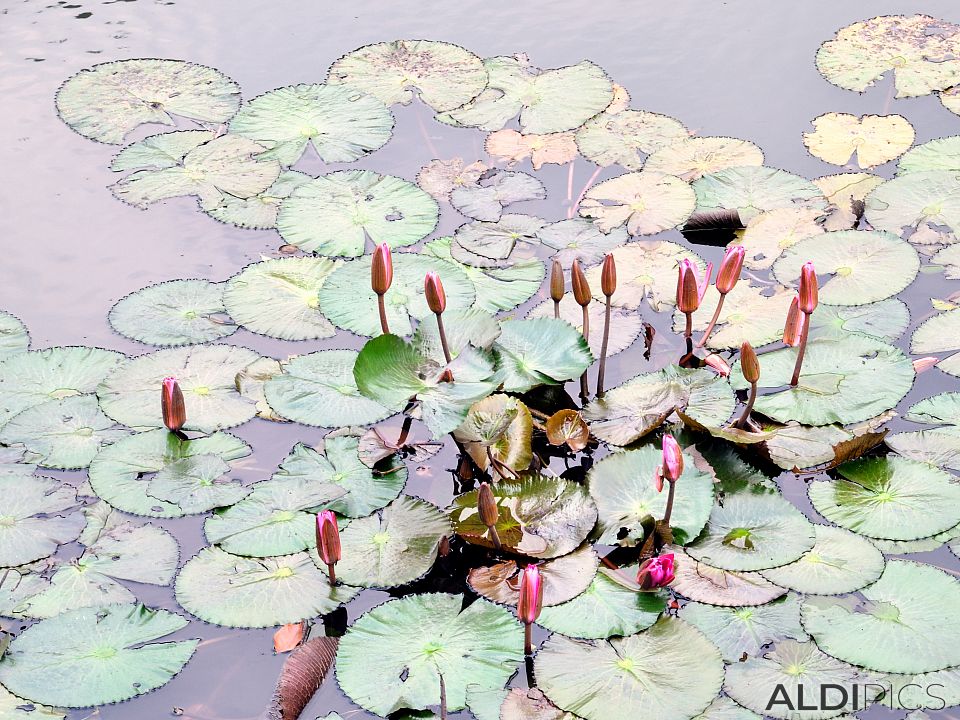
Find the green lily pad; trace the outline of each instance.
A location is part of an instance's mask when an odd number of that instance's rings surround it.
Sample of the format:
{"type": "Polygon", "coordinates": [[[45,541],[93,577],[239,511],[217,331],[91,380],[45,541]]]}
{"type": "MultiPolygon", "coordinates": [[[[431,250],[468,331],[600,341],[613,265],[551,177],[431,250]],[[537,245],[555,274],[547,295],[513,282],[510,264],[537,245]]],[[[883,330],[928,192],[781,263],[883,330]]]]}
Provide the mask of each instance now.
{"type": "Polygon", "coordinates": [[[729,168],[705,175],[692,184],[696,193],[697,211],[707,211],[721,209],[737,210],[742,221],[747,222],[760,213],[783,207],[803,207],[821,210],[826,208],[826,202],[820,189],[807,179],[782,170],[765,166],[746,166],[729,168]]]}
{"type": "MultiPolygon", "coordinates": [[[[362,587],[391,588],[413,582],[427,573],[436,560],[441,539],[452,534],[451,524],[441,510],[431,503],[402,494],[381,510],[352,522],[341,534],[342,559],[336,564],[336,573],[339,580],[350,585],[362,587]]],[[[318,566],[324,566],[315,556],[318,566]]]]}
{"type": "Polygon", "coordinates": [[[234,322],[253,332],[285,340],[300,340],[319,339],[333,336],[336,330],[323,314],[320,306],[319,292],[325,281],[338,266],[337,262],[325,258],[296,257],[266,260],[250,265],[226,282],[223,292],[223,302],[234,322]]]}
{"type": "Polygon", "coordinates": [[[910,313],[905,303],[895,297],[859,306],[830,305],[820,302],[811,318],[809,338],[831,338],[838,339],[849,333],[857,333],[888,342],[896,340],[904,333],[910,322],[910,313]]]}
{"type": "MultiPolygon", "coordinates": [[[[429,256],[397,253],[393,255],[394,281],[384,297],[388,324],[391,332],[405,336],[411,333],[413,320],[434,319],[424,296],[424,278],[427,272],[437,272],[443,284],[447,302],[447,312],[467,309],[474,304],[476,293],[474,285],[464,272],[454,265],[429,256]]],[[[381,329],[377,308],[377,297],[370,286],[371,260],[368,256],[340,266],[329,276],[320,290],[320,306],[327,318],[339,327],[366,336],[380,335],[381,329]]]]}
{"type": "Polygon", "coordinates": [[[591,432],[600,439],[615,445],[627,445],[643,437],[658,427],[675,411],[682,411],[684,416],[702,425],[715,427],[723,424],[732,416],[736,403],[729,381],[706,369],[686,369],[671,365],[659,371],[642,374],[606,392],[603,398],[591,401],[581,413],[590,426],[591,432]]]}
{"type": "Polygon", "coordinates": [[[770,268],[786,249],[807,238],[820,235],[824,232],[824,228],[818,221],[824,212],[817,209],[787,206],[777,208],[754,215],[747,223],[742,235],[731,244],[742,244],[745,250],[744,265],[747,269],[762,270],[770,268]]]}
{"type": "Polygon", "coordinates": [[[960,172],[960,136],[952,136],[932,140],[909,149],[900,159],[897,167],[898,175],[904,175],[912,172],[938,170],[960,172]]]}
{"type": "MultiPolygon", "coordinates": [[[[776,286],[763,288],[753,286],[744,281],[738,283],[727,295],[713,331],[707,343],[708,347],[716,349],[739,348],[743,342],[750,342],[752,346],[759,347],[781,339],[785,319],[795,292],[776,286]]],[[[704,331],[712,318],[719,301],[720,295],[715,286],[709,286],[698,309],[693,315],[693,331],[704,331]]],[[[673,327],[675,332],[683,333],[685,325],[685,314],[674,310],[673,327]]]]}
{"type": "MultiPolygon", "coordinates": [[[[581,485],[563,479],[537,475],[530,475],[518,481],[500,481],[491,487],[500,512],[496,527],[504,548],[512,552],[538,558],[554,558],[571,552],[577,548],[592,530],[597,518],[597,511],[593,499],[581,485]]],[[[478,491],[474,490],[455,497],[449,511],[456,533],[472,543],[486,547],[493,547],[487,528],[480,519],[477,507],[478,491]]]]}
{"type": "MultiPolygon", "coordinates": [[[[644,322],[639,314],[618,306],[612,306],[611,310],[607,356],[612,356],[632,346],[644,328],[644,322]]],[[[590,331],[589,348],[595,359],[600,357],[603,341],[603,333],[605,313],[605,306],[600,303],[591,303],[588,307],[588,312],[590,331]]],[[[582,309],[571,293],[567,293],[560,303],[560,318],[582,333],[582,309]]],[[[554,316],[554,301],[547,300],[533,307],[527,315],[528,319],[554,316]]]]}
{"type": "Polygon", "coordinates": [[[215,69],[201,65],[176,60],[134,59],[99,64],[81,71],[67,80],[57,93],[56,103],[61,119],[80,135],[103,143],[120,144],[126,135],[141,124],[147,123],[174,126],[173,115],[201,122],[224,123],[233,116],[240,104],[240,88],[236,83],[215,69]]]}
{"type": "Polygon", "coordinates": [[[108,319],[112,327],[120,334],[137,341],[156,346],[170,346],[194,344],[217,340],[229,336],[237,330],[237,325],[221,317],[226,311],[223,300],[223,284],[201,280],[173,280],[144,288],[124,297],[111,308],[108,319]]]}
{"type": "Polygon", "coordinates": [[[552,256],[564,267],[570,266],[574,259],[579,259],[581,263],[588,266],[600,263],[607,254],[628,242],[629,236],[624,227],[615,228],[608,233],[602,232],[591,222],[583,218],[571,218],[546,225],[537,232],[537,237],[542,244],[558,251],[552,256]]]}
{"type": "Polygon", "coordinates": [[[675,553],[675,568],[676,578],[670,585],[671,589],[680,595],[692,601],[726,607],[760,606],[768,603],[786,594],[787,590],[768,581],[759,572],[739,572],[722,570],[697,561],[688,555],[681,546],[668,546],[662,552],[675,553]]]}
{"type": "Polygon", "coordinates": [[[0,475],[0,494],[4,499],[3,508],[0,514],[0,568],[23,565],[53,554],[58,546],[76,539],[85,525],[83,515],[74,509],[77,504],[75,489],[54,479],[27,475],[21,477],[0,475]]]}
{"type": "MultiPolygon", "coordinates": [[[[896,406],[911,388],[915,374],[912,363],[898,348],[862,335],[852,334],[840,339],[816,339],[808,343],[798,385],[790,389],[758,397],[755,406],[756,411],[781,422],[795,421],[810,425],[845,424],[870,419],[896,406]]],[[[760,388],[779,388],[789,384],[795,364],[797,349],[790,347],[763,354],[762,373],[758,384],[760,388]]],[[[749,385],[743,380],[738,362],[731,375],[732,387],[742,390],[749,385]]]]}
{"type": "Polygon", "coordinates": [[[473,404],[464,421],[454,432],[454,438],[482,471],[489,471],[490,457],[517,472],[528,470],[532,460],[531,441],[533,427],[532,417],[526,405],[516,398],[498,392],[473,404]]]}
{"type": "Polygon", "coordinates": [[[186,563],[177,577],[175,586],[177,602],[187,611],[206,622],[227,627],[258,628],[294,623],[329,613],[356,596],[360,589],[344,585],[330,586],[327,576],[318,569],[306,552],[284,556],[255,559],[234,556],[216,547],[206,547],[186,563]]]}
{"type": "Polygon", "coordinates": [[[514,263],[513,254],[519,243],[536,246],[539,242],[536,234],[545,226],[546,222],[540,218],[521,214],[507,214],[502,216],[495,222],[478,221],[465,224],[457,229],[451,241],[450,250],[452,257],[462,263],[480,268],[508,267],[514,263]]]}
{"type": "Polygon", "coordinates": [[[146,492],[149,497],[179,506],[183,514],[196,514],[205,512],[213,508],[228,506],[240,501],[250,493],[250,489],[234,479],[224,477],[231,468],[220,455],[210,453],[187,457],[168,463],[155,475],[146,488],[146,492]]]}
{"type": "Polygon", "coordinates": [[[686,137],[659,149],[648,157],[645,167],[647,171],[674,175],[686,181],[691,182],[709,174],[730,168],[763,165],[764,157],[762,150],[750,141],[727,137],[708,137],[686,137]]]}
{"type": "Polygon", "coordinates": [[[913,674],[884,674],[882,680],[891,691],[881,699],[883,703],[894,708],[914,710],[907,716],[912,720],[924,720],[920,716],[926,714],[915,710],[919,708],[937,710],[960,704],[960,671],[956,668],[949,668],[945,670],[927,673],[913,674]]]}
{"type": "Polygon", "coordinates": [[[541,317],[527,320],[506,320],[501,323],[501,333],[495,344],[502,372],[503,390],[510,392],[525,392],[539,385],[554,385],[580,376],[593,362],[593,356],[582,335],[568,323],[559,319],[541,317]]]}
{"type": "MultiPolygon", "coordinates": [[[[915,354],[943,353],[960,350],[960,342],[955,341],[957,328],[960,328],[960,309],[954,309],[935,315],[927,319],[915,330],[911,340],[910,351],[915,354]]],[[[960,353],[954,352],[938,362],[937,367],[951,375],[960,376],[960,353]]]]}
{"type": "Polygon", "coordinates": [[[226,432],[186,441],[163,428],[130,436],[102,449],[91,464],[89,471],[90,484],[97,495],[117,509],[136,515],[163,518],[180,517],[187,513],[200,512],[237,501],[240,491],[234,483],[219,484],[211,481],[208,475],[190,471],[208,467],[211,454],[228,463],[249,455],[252,451],[246,443],[226,432]],[[150,475],[168,470],[168,480],[158,485],[169,493],[178,479],[181,492],[188,490],[192,479],[194,492],[183,496],[184,507],[152,496],[148,492],[159,477],[150,475]]]}
{"type": "Polygon", "coordinates": [[[960,430],[952,425],[942,428],[898,433],[885,438],[886,445],[897,454],[912,460],[928,463],[937,467],[956,471],[960,469],[960,430]]]}
{"type": "Polygon", "coordinates": [[[960,486],[951,475],[928,464],[891,455],[881,458],[864,458],[840,465],[839,472],[844,479],[813,482],[808,490],[812,504],[824,517],[840,526],[869,537],[892,540],[915,540],[948,530],[960,523],[960,486]]]}
{"type": "Polygon", "coordinates": [[[960,245],[955,244],[944,247],[937,252],[930,260],[931,265],[939,267],[943,269],[944,277],[948,279],[960,279],[960,245]]]}
{"type": "Polygon", "coordinates": [[[710,704],[702,714],[696,716],[693,720],[762,720],[761,716],[739,705],[728,697],[724,696],[720,696],[710,704]]]}
{"type": "Polygon", "coordinates": [[[68,612],[36,624],[25,630],[13,641],[0,661],[0,681],[9,691],[34,702],[64,707],[88,707],[123,701],[163,686],[178,674],[194,653],[199,640],[156,641],[187,626],[187,620],[181,616],[164,610],[153,610],[138,604],[122,604],[98,608],[84,608],[68,612]]]}
{"type": "Polygon", "coordinates": [[[256,410],[254,402],[240,394],[236,386],[237,374],[261,358],[258,354],[246,348],[227,345],[211,345],[160,350],[133,359],[107,376],[96,390],[102,409],[111,418],[137,430],[162,427],[160,391],[164,377],[174,376],[177,380],[185,398],[186,420],[185,429],[208,433],[242,424],[254,417],[256,410]]]}
{"type": "Polygon", "coordinates": [[[30,344],[29,332],[24,324],[15,316],[4,311],[0,311],[0,361],[12,355],[27,351],[30,344]]]}
{"type": "Polygon", "coordinates": [[[680,618],[698,629],[720,649],[726,662],[736,664],[743,656],[756,657],[765,645],[788,639],[805,641],[809,639],[800,623],[800,603],[797,596],[791,594],[765,605],[757,607],[727,608],[692,602],[683,606],[678,614],[680,618]]]}
{"type": "Polygon", "coordinates": [[[110,169],[117,172],[150,168],[159,170],[179,166],[186,154],[216,137],[217,133],[210,130],[179,130],[152,135],[128,145],[115,155],[110,164],[110,169]]]}
{"type": "MultiPolygon", "coordinates": [[[[585,543],[572,553],[538,563],[543,583],[543,594],[542,601],[544,609],[554,606],[569,605],[569,601],[587,591],[593,582],[597,572],[599,557],[591,544],[585,543]]],[[[483,566],[470,570],[467,579],[469,585],[475,592],[496,603],[514,607],[518,606],[522,569],[515,560],[506,560],[490,566],[483,566]]],[[[542,623],[542,614],[538,622],[542,623]]]]}
{"type": "Polygon", "coordinates": [[[902,560],[889,560],[879,581],[861,591],[864,601],[847,598],[810,598],[803,603],[802,618],[803,626],[824,652],[838,659],[881,672],[914,673],[937,671],[960,664],[960,584],[956,579],[936,567],[902,560]],[[930,598],[936,598],[938,612],[929,611],[930,598]],[[869,643],[862,642],[865,637],[874,639],[869,643]]]}
{"type": "Polygon", "coordinates": [[[354,161],[382,147],[391,137],[394,119],[388,108],[378,99],[349,87],[318,83],[287,86],[267,92],[245,103],[230,123],[230,132],[250,139],[268,148],[262,157],[275,158],[285,167],[295,164],[310,144],[324,163],[354,161]]]}
{"type": "Polygon", "coordinates": [[[463,595],[435,594],[412,595],[384,603],[359,618],[341,639],[336,661],[336,676],[341,689],[356,703],[365,709],[383,716],[403,708],[422,709],[439,704],[442,676],[448,710],[456,711],[465,708],[467,685],[474,691],[501,688],[522,659],[522,631],[513,614],[481,598],[463,609],[463,595]],[[373,671],[367,660],[373,654],[379,659],[373,671]]]}
{"type": "Polygon", "coordinates": [[[542,645],[535,660],[537,684],[557,706],[588,720],[625,720],[638,717],[656,717],[662,720],[685,720],[703,711],[715,698],[723,682],[724,667],[718,649],[692,626],[672,618],[663,618],[646,632],[609,640],[575,640],[556,634],[542,645]]]}
{"type": "Polygon", "coordinates": [[[677,177],[648,171],[625,174],[600,183],[590,188],[585,195],[580,205],[579,212],[582,217],[591,218],[601,231],[608,232],[625,224],[629,235],[651,235],[682,224],[692,213],[696,204],[696,197],[691,187],[677,177]]]}
{"type": "Polygon", "coordinates": [[[216,207],[204,210],[208,215],[221,222],[248,229],[275,229],[280,206],[284,200],[297,188],[313,179],[311,175],[291,170],[281,170],[277,180],[265,190],[245,198],[225,196],[221,204],[216,207]]]}
{"type": "Polygon", "coordinates": [[[931,171],[911,172],[883,183],[867,196],[865,203],[865,219],[877,229],[900,234],[904,227],[915,228],[925,223],[947,226],[955,232],[960,231],[960,176],[956,171],[931,171]]]}
{"type": "MultiPolygon", "coordinates": [[[[23,618],[24,614],[20,611],[23,601],[49,588],[50,582],[35,572],[31,572],[26,569],[5,568],[0,573],[0,618],[23,618]]],[[[4,709],[4,699],[2,687],[0,685],[0,712],[4,709]]],[[[4,717],[1,713],[0,717],[4,717]]]]}
{"type": "Polygon", "coordinates": [[[400,178],[367,170],[343,170],[326,174],[298,187],[283,201],[277,219],[277,229],[285,241],[305,251],[324,255],[357,257],[363,254],[368,236],[374,244],[386,243],[392,248],[410,245],[417,242],[435,229],[440,208],[434,199],[414,184],[400,178]]]}
{"type": "MultiPolygon", "coordinates": [[[[689,137],[687,130],[681,122],[669,116],[651,112],[627,109],[615,113],[607,111],[589,120],[576,131],[577,148],[584,157],[602,167],[618,164],[629,170],[640,170],[644,165],[644,156],[689,137]]],[[[661,170],[669,174],[679,174],[661,170]]]]}
{"type": "Polygon", "coordinates": [[[947,392],[938,394],[920,401],[911,406],[905,416],[907,420],[920,423],[955,426],[960,426],[960,392],[947,392]]]}
{"type": "Polygon", "coordinates": [[[498,171],[489,179],[481,178],[478,183],[471,185],[463,185],[453,188],[449,198],[451,204],[463,215],[477,220],[488,221],[498,221],[505,206],[518,202],[546,199],[546,189],[540,180],[528,174],[520,172],[498,171]]]}
{"type": "Polygon", "coordinates": [[[421,100],[437,111],[449,110],[460,106],[476,97],[484,88],[487,82],[487,73],[480,58],[459,46],[450,43],[422,40],[398,40],[367,45],[344,55],[331,66],[327,80],[328,84],[346,84],[374,96],[388,106],[398,103],[409,104],[414,98],[413,88],[421,100]]]}
{"type": "MultiPolygon", "coordinates": [[[[451,356],[455,358],[469,345],[479,350],[489,350],[501,331],[499,321],[486,311],[474,308],[466,310],[460,310],[444,313],[444,321],[445,331],[451,356]]],[[[421,354],[434,360],[441,365],[446,363],[439,334],[438,323],[427,320],[418,326],[412,339],[412,344],[421,354]]]]}
{"type": "Polygon", "coordinates": [[[819,301],[834,305],[863,305],[888,298],[909,286],[916,276],[920,266],[919,256],[909,243],[890,233],[885,232],[848,230],[831,232],[801,241],[787,249],[773,267],[774,274],[781,283],[791,285],[798,282],[802,265],[809,260],[813,262],[819,274],[831,274],[832,278],[820,283],[819,301]]]}
{"type": "Polygon", "coordinates": [[[27,409],[15,416],[0,429],[0,442],[7,444],[23,444],[31,460],[45,467],[64,469],[77,469],[87,467],[102,447],[129,435],[129,430],[118,426],[101,412],[95,395],[80,395],[45,402],[27,409]]]}
{"type": "Polygon", "coordinates": [[[7,720],[35,720],[39,718],[43,720],[65,720],[67,714],[63,710],[33,703],[17,697],[0,686],[0,716],[7,720]]]}

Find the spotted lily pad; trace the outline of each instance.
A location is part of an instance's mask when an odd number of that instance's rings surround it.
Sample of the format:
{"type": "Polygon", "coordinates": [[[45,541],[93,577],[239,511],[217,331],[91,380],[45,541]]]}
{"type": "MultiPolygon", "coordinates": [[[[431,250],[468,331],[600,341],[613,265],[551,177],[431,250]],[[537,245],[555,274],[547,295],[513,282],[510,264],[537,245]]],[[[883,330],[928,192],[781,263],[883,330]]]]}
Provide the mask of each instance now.
{"type": "MultiPolygon", "coordinates": [[[[29,571],[24,568],[22,572],[14,568],[4,568],[0,573],[0,618],[23,618],[24,614],[20,611],[23,601],[41,592],[49,587],[49,581],[37,573],[29,571]]],[[[4,711],[4,692],[0,685],[0,711],[4,711]]]]}
{"type": "Polygon", "coordinates": [[[475,184],[488,169],[484,162],[476,161],[467,165],[461,157],[456,157],[449,160],[434,159],[421,168],[417,176],[417,184],[435,199],[439,201],[449,201],[450,195],[455,188],[475,184]]]}
{"type": "Polygon", "coordinates": [[[702,137],[684,138],[658,149],[648,158],[645,166],[647,171],[675,175],[686,181],[691,182],[705,175],[729,168],[764,165],[764,153],[752,142],[735,138],[706,136],[702,137]]]}
{"type": "Polygon", "coordinates": [[[598,184],[589,189],[581,202],[579,211],[581,216],[592,219],[599,229],[606,233],[625,224],[630,235],[651,235],[683,223],[693,211],[696,204],[696,198],[690,186],[675,176],[646,171],[625,174],[598,184]]]}
{"type": "Polygon", "coordinates": [[[831,206],[828,216],[824,220],[824,229],[829,230],[851,229],[855,225],[862,213],[862,208],[855,212],[854,201],[863,201],[870,192],[885,181],[882,177],[868,173],[842,173],[824,176],[813,181],[824,194],[831,206]]]}
{"type": "Polygon", "coordinates": [[[496,221],[500,219],[503,208],[513,203],[534,200],[546,199],[546,191],[543,185],[537,178],[522,172],[499,171],[488,180],[482,178],[477,184],[455,187],[450,194],[450,202],[461,214],[474,219],[486,221],[496,221]]]}
{"type": "Polygon", "coordinates": [[[83,515],[75,509],[77,502],[75,489],[54,479],[27,475],[22,477],[12,476],[0,476],[0,494],[4,499],[3,508],[0,514],[0,567],[13,567],[26,564],[53,554],[59,545],[75,540],[85,525],[83,515]]]}
{"type": "Polygon", "coordinates": [[[608,253],[627,243],[629,237],[624,227],[616,228],[608,233],[602,232],[591,222],[583,218],[573,218],[546,225],[536,233],[542,244],[558,251],[552,256],[564,267],[571,265],[574,259],[579,259],[583,265],[593,265],[601,262],[608,253]]]}
{"type": "Polygon", "coordinates": [[[783,207],[800,207],[825,210],[826,202],[819,188],[807,179],[782,170],[765,166],[747,166],[724,169],[704,176],[694,182],[693,187],[696,192],[697,211],[706,211],[720,209],[737,210],[742,221],[748,222],[759,213],[783,207]]]}
{"type": "Polygon", "coordinates": [[[28,350],[30,342],[29,334],[24,324],[13,315],[4,311],[0,311],[0,361],[11,355],[28,350]]]}
{"type": "MultiPolygon", "coordinates": [[[[588,590],[596,576],[599,559],[596,552],[588,542],[573,552],[538,564],[543,582],[543,609],[553,606],[569,606],[569,601],[588,590]]],[[[522,576],[522,569],[515,560],[506,560],[493,565],[471,569],[467,579],[470,587],[479,594],[497,603],[516,607],[519,600],[519,588],[522,576]]],[[[538,622],[542,623],[542,615],[538,622]]]]}
{"type": "Polygon", "coordinates": [[[506,320],[501,323],[501,333],[495,344],[500,363],[504,390],[510,392],[524,392],[540,385],[551,385],[579,377],[593,363],[593,357],[582,335],[569,324],[561,319],[542,317],[528,320],[506,320]]]}
{"type": "Polygon", "coordinates": [[[750,269],[759,270],[770,268],[786,249],[807,238],[823,234],[824,228],[817,222],[823,211],[801,207],[780,207],[753,216],[748,222],[742,236],[734,243],[743,245],[745,249],[744,266],[750,269]]]}
{"type": "Polygon", "coordinates": [[[932,170],[911,172],[883,183],[867,196],[865,203],[865,216],[868,222],[878,230],[886,230],[899,235],[905,227],[915,228],[926,223],[945,225],[955,232],[960,231],[960,175],[955,171],[932,170]]]}
{"type": "Polygon", "coordinates": [[[854,154],[860,168],[868,169],[895,159],[913,144],[914,130],[911,124],[901,115],[865,115],[860,118],[850,114],[830,112],[813,119],[814,132],[804,134],[804,143],[815,157],[836,165],[846,165],[854,154]]]}
{"type": "MultiPolygon", "coordinates": [[[[618,164],[629,170],[640,170],[644,164],[643,157],[659,149],[688,137],[688,132],[681,122],[671,117],[651,112],[627,109],[615,113],[607,111],[589,120],[576,132],[577,148],[584,157],[602,167],[618,164]]],[[[663,170],[659,171],[671,174],[680,174],[663,170]]]]}

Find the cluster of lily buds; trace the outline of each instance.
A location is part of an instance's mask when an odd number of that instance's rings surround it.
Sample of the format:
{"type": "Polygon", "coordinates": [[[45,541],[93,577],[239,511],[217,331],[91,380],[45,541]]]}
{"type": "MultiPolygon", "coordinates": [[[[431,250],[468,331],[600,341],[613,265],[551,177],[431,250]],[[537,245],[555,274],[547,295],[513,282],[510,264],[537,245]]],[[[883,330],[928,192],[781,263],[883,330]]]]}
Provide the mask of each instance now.
{"type": "Polygon", "coordinates": [[[684,258],[679,265],[676,303],[679,310],[683,313],[689,315],[697,311],[707,289],[712,271],[712,263],[708,264],[702,281],[698,280],[696,267],[691,260],[684,258]]]}
{"type": "Polygon", "coordinates": [[[646,559],[639,567],[637,577],[637,582],[641,589],[646,591],[658,589],[669,585],[675,578],[675,557],[672,553],[646,559]]]}
{"type": "Polygon", "coordinates": [[[162,418],[165,426],[172,432],[179,432],[186,422],[186,414],[183,394],[175,377],[168,377],[162,380],[161,403],[162,418]]]}
{"type": "Polygon", "coordinates": [[[392,283],[393,275],[392,257],[389,246],[385,243],[376,246],[372,257],[371,272],[371,286],[375,294],[382,296],[388,291],[392,283]]]}
{"type": "Polygon", "coordinates": [[[682,474],[684,466],[683,456],[680,446],[672,435],[666,433],[662,440],[662,464],[656,468],[654,480],[657,491],[661,492],[663,488],[663,483],[665,479],[671,483],[675,483],[682,474]]]}
{"type": "Polygon", "coordinates": [[[517,617],[524,623],[529,625],[535,622],[539,616],[542,609],[543,597],[543,577],[537,564],[526,565],[522,571],[517,609],[517,617]]]}
{"type": "Polygon", "coordinates": [[[330,509],[319,512],[316,518],[316,538],[318,553],[321,559],[328,568],[331,586],[336,584],[335,565],[341,558],[341,547],[339,531],[336,516],[330,509]]]}

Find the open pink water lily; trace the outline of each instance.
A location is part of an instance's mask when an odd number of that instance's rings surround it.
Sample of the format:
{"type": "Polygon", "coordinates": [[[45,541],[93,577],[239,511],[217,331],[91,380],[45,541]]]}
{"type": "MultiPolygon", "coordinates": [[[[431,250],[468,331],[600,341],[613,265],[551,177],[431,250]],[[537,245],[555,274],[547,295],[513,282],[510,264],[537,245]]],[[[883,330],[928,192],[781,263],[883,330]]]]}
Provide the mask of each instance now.
{"type": "Polygon", "coordinates": [[[675,557],[672,553],[648,559],[640,565],[637,576],[637,582],[642,590],[652,590],[665,587],[675,579],[675,557]]]}

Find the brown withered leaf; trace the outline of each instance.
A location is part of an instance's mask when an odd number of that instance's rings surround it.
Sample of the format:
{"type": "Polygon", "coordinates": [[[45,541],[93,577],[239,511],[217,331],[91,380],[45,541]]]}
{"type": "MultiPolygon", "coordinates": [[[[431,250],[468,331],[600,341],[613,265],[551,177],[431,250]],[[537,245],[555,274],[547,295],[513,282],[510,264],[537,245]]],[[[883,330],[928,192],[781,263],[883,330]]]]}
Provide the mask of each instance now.
{"type": "MultiPolygon", "coordinates": [[[[539,566],[543,580],[543,604],[547,606],[556,605],[572,599],[586,590],[592,582],[597,570],[599,559],[591,545],[586,543],[572,553],[555,559],[543,562],[539,566]]],[[[495,602],[505,605],[516,606],[518,601],[521,569],[515,560],[509,560],[497,564],[472,569],[468,576],[468,583],[475,592],[495,602]]]]}
{"type": "Polygon", "coordinates": [[[533,168],[538,171],[544,163],[561,164],[569,163],[577,157],[578,152],[573,133],[556,133],[541,135],[530,134],[524,135],[512,129],[503,129],[491,133],[486,137],[485,148],[487,153],[496,158],[507,161],[512,166],[530,157],[533,168]]]}
{"type": "Polygon", "coordinates": [[[321,684],[334,663],[340,638],[324,636],[310,639],[290,654],[283,667],[272,699],[264,717],[268,720],[296,720],[321,684]]]}
{"type": "Polygon", "coordinates": [[[275,653],[283,653],[288,652],[300,645],[304,638],[305,630],[305,623],[301,621],[298,623],[288,624],[283,626],[275,632],[273,638],[275,653]]]}
{"type": "Polygon", "coordinates": [[[589,429],[579,412],[569,409],[562,409],[551,416],[547,421],[545,426],[547,439],[553,445],[557,446],[566,444],[573,452],[580,452],[587,446],[590,436],[589,429]]]}

